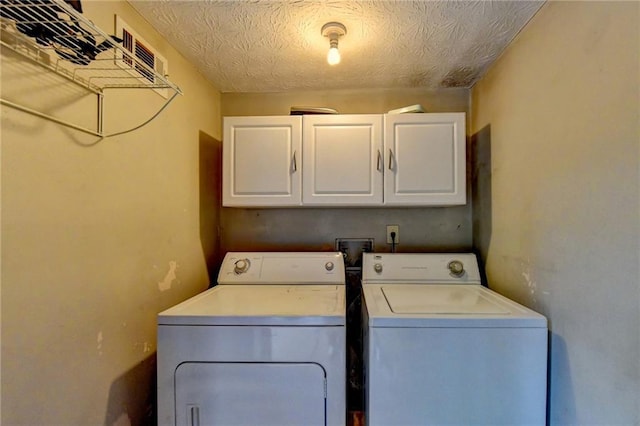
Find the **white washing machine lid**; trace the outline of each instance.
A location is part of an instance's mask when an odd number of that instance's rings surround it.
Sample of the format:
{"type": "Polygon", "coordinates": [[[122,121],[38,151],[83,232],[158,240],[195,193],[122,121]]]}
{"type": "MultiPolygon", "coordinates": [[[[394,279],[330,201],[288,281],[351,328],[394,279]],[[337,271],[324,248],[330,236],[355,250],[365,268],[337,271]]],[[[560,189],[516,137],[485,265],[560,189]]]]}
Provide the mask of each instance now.
{"type": "Polygon", "coordinates": [[[387,283],[383,284],[367,284],[363,288],[369,327],[419,328],[439,327],[547,327],[545,317],[478,284],[406,284],[387,283]]]}
{"type": "Polygon", "coordinates": [[[158,325],[195,325],[258,326],[345,326],[345,285],[233,285],[219,285],[163,312],[158,315],[158,325]]]}

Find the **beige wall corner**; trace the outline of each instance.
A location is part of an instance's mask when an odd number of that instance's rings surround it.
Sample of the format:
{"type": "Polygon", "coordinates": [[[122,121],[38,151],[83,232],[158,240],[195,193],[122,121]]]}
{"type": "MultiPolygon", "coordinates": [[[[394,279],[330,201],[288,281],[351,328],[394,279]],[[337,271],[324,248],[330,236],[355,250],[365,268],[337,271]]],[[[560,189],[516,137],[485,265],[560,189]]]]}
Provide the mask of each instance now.
{"type": "MultiPolygon", "coordinates": [[[[201,203],[200,182],[202,175],[211,176],[208,185],[215,185],[216,170],[202,170],[213,163],[201,163],[202,134],[213,150],[220,139],[220,93],[152,29],[125,1],[83,1],[84,14],[109,34],[114,32],[114,15],[120,15],[170,62],[171,79],[185,92],[147,126],[126,135],[101,140],[4,106],[1,111],[2,253],[1,277],[2,293],[2,424],[35,424],[149,424],[154,423],[156,327],[156,313],[206,289],[209,283],[206,259],[217,256],[217,247],[201,243],[201,216],[217,220],[219,205],[201,203]]],[[[51,78],[47,71],[34,67],[24,73],[24,62],[3,49],[2,95],[20,98],[50,111],[90,123],[96,119],[95,98],[74,87],[51,78]]],[[[154,115],[164,100],[152,90],[114,90],[105,94],[105,131],[154,115]]],[[[217,232],[217,226],[209,227],[208,232],[217,232]]]]}
{"type": "Polygon", "coordinates": [[[474,173],[474,243],[483,256],[490,287],[548,316],[550,325],[550,365],[549,424],[637,424],[640,420],[640,174],[640,4],[636,2],[548,2],[472,91],[474,173]]]}

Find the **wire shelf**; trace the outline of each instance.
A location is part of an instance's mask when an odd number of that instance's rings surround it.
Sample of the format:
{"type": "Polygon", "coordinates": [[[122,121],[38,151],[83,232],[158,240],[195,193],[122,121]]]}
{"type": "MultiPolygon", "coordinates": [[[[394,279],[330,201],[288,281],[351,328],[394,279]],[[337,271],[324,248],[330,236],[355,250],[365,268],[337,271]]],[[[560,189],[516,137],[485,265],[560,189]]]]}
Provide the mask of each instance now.
{"type": "MultiPolygon", "coordinates": [[[[159,92],[165,91],[174,92],[158,113],[164,109],[182,90],[165,76],[158,72],[141,56],[125,48],[118,37],[107,34],[95,25],[73,6],[62,0],[0,0],[0,13],[1,45],[24,58],[41,66],[88,90],[102,96],[105,90],[113,88],[128,89],[153,89],[159,92]]],[[[116,135],[105,135],[100,128],[96,131],[81,128],[54,118],[56,122],[103,137],[116,135]]],[[[3,99],[1,103],[31,113],[28,109],[3,99]]],[[[37,112],[35,115],[47,118],[46,114],[37,112]]],[[[121,134],[142,127],[138,126],[133,129],[115,134],[121,134]]],[[[100,109],[100,119],[102,123],[102,113],[100,109]]]]}

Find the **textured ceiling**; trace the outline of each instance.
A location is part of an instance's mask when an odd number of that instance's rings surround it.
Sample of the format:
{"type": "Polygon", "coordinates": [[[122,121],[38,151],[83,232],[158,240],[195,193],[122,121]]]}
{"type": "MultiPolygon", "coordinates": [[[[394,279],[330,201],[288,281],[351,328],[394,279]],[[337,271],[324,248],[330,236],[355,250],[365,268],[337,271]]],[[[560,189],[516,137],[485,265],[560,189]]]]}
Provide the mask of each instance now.
{"type": "Polygon", "coordinates": [[[212,82],[221,92],[274,92],[298,90],[420,87],[424,88],[469,87],[479,78],[541,6],[542,1],[352,1],[318,0],[185,1],[167,0],[155,1],[129,0],[133,7],[212,82]],[[330,42],[320,34],[322,25],[331,21],[339,21],[347,27],[347,34],[340,39],[341,64],[329,66],[325,59],[330,42]]]}

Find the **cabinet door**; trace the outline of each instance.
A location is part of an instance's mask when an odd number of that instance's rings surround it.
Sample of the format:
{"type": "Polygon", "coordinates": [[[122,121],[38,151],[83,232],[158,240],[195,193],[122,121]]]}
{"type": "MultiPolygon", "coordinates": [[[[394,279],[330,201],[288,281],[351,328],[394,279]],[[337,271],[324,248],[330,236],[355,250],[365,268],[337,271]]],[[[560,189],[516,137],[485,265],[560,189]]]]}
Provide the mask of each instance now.
{"type": "Polygon", "coordinates": [[[359,205],[382,204],[383,191],[382,115],[312,115],[303,117],[303,205],[359,205]]]}
{"type": "Polygon", "coordinates": [[[223,206],[284,206],[299,205],[301,201],[301,116],[272,116],[268,117],[224,117],[223,154],[223,206]]]}
{"type": "Polygon", "coordinates": [[[457,205],[466,203],[466,150],[465,113],[431,113],[429,114],[411,114],[385,115],[385,183],[384,204],[389,205],[457,205]]]}

